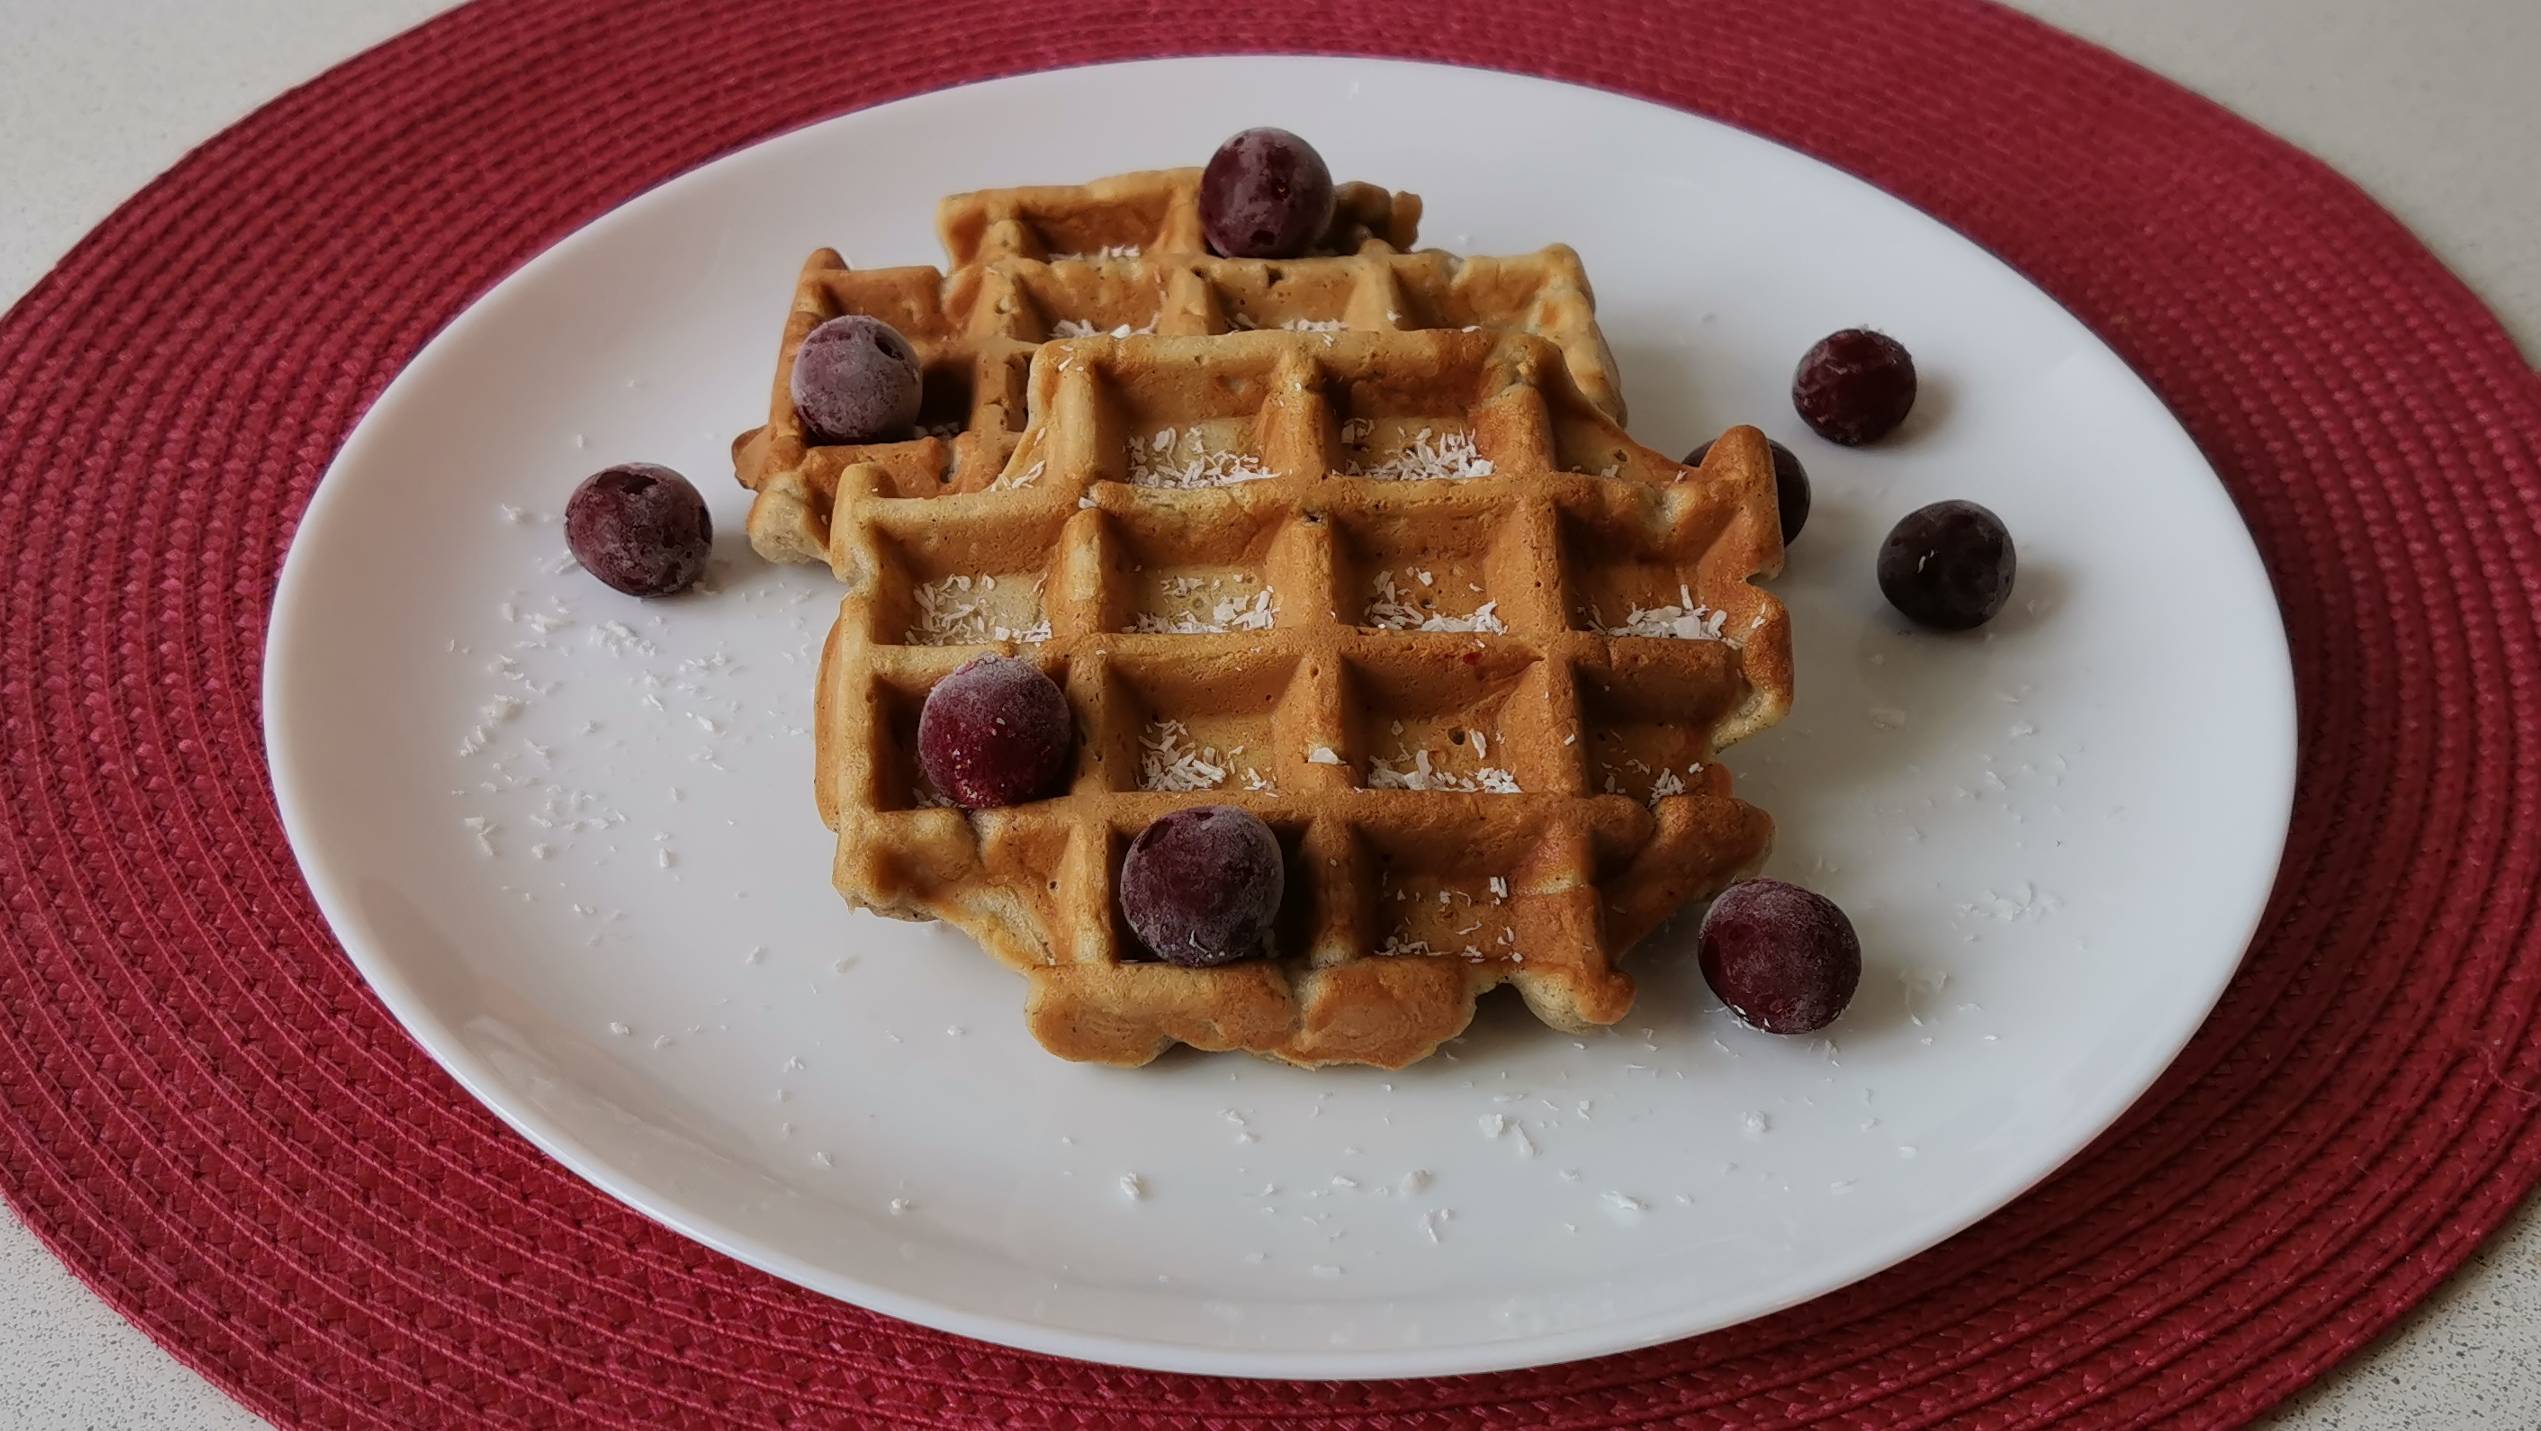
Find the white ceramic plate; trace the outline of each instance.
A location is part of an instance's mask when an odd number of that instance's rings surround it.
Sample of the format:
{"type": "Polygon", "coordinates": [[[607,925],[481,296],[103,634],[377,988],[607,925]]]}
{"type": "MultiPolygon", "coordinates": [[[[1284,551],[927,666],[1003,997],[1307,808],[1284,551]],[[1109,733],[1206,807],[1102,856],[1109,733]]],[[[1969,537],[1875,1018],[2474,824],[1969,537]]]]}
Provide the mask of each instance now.
{"type": "Polygon", "coordinates": [[[316,895],[348,952],[411,1033],[485,1103],[582,1175],[653,1217],[784,1278],[900,1316],[1015,1346],[1165,1369],[1281,1376],[1391,1376],[1511,1368],[1644,1345],[1763,1314],[1887,1267],[2004,1204],[2110,1124],[2182,1046],[2234,970],[2273,877],[2293,783],[2291,680],[2274,600],[2233,508],[2188,439],[2135,377],[2052,301],[1940,225],[1834,170],[1712,122],[1585,89],[1447,68],[1321,59],[1201,59],[1024,76],[854,114],[735,155],[634,201],[525,267],[434,340],[370,411],[315,496],[283,572],[267,667],[268,740],[283,817],[316,895]],[[1199,161],[1225,132],[1268,121],[1308,132],[1337,171],[1422,192],[1426,242],[1477,254],[1573,243],[1594,276],[1641,440],[1673,454],[1742,419],[1793,443],[1815,475],[1817,505],[1778,591],[1793,608],[1801,690],[1794,718],[1728,758],[1782,832],[1772,868],[1840,900],[1866,939],[1864,991],[1829,1040],[1748,1033],[1705,994],[1682,920],[1640,953],[1641,1007],[1618,1031],[1576,1042],[1497,1002],[1451,1052],[1403,1073],[1302,1071],[1182,1053],[1139,1072],[1060,1064],[1025,1034],[1018,981],[955,934],[852,914],[835,898],[808,784],[810,684],[833,599],[825,572],[767,569],[747,554],[725,444],[759,417],[796,265],[823,243],[866,265],[935,261],[931,204],[947,191],[1199,161]],[[721,533],[712,592],[649,605],[615,595],[566,563],[556,513],[582,475],[631,458],[679,466],[710,495],[721,533]],[[1872,550],[1898,514],[1949,495],[2002,513],[2022,552],[2015,604],[1982,636],[1910,634],[1876,594],[1872,550]],[[1903,438],[1852,452],[1807,437],[1786,398],[1791,364],[1815,337],[1857,323],[1901,336],[1925,378],[1903,438]]]}

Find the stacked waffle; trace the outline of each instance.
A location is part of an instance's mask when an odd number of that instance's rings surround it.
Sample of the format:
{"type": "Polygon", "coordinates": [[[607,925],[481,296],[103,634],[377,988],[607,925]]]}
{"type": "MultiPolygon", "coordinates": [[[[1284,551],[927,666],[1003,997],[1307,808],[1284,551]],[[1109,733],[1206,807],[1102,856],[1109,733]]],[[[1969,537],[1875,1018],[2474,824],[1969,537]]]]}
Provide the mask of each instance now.
{"type": "Polygon", "coordinates": [[[1311,1064],[1405,1065],[1465,1028],[1479,993],[1508,982],[1546,1022],[1569,1030],[1615,1022],[1633,999],[1618,958],[1662,919],[1762,862],[1771,821],[1734,797],[1717,749],[1780,718],[1792,687],[1787,616],[1753,581],[1782,562],[1769,455],[1759,433],[1733,428],[1694,472],[1630,440],[1584,274],[1567,248],[1504,261],[1407,252],[1417,200],[1347,185],[1323,255],[1284,261],[1225,260],[1197,251],[1194,172],[948,199],[940,223],[956,268],[853,272],[825,252],[808,264],[785,339],[771,422],[739,443],[755,545],[773,559],[825,556],[847,589],[821,668],[816,727],[818,804],[838,839],[835,881],[849,902],[891,915],[949,920],[1027,976],[1034,1034],[1063,1057],[1136,1065],[1178,1042],[1311,1064]],[[1148,960],[1115,904],[1123,850],[1155,818],[1198,803],[1234,805],[1261,817],[1286,851],[1288,891],[1267,957],[1196,969],[1148,960]],[[935,681],[989,650],[1033,661],[1066,691],[1079,731],[1070,777],[1056,796],[1006,808],[955,810],[926,785],[914,745],[918,713],[935,681]],[[850,450],[807,445],[789,406],[787,363],[811,326],[843,312],[885,318],[920,348],[931,410],[961,430],[850,450]]]}
{"type": "Polygon", "coordinates": [[[848,465],[874,464],[897,495],[928,496],[981,489],[1002,472],[1026,424],[1025,383],[1032,357],[1046,341],[1101,335],[1198,336],[1256,329],[1363,330],[1465,327],[1539,333],[1564,347],[1578,385],[1614,417],[1623,415],[1613,362],[1595,322],[1593,297],[1576,254],[1562,245],[1517,258],[1463,260],[1440,252],[1405,252],[1416,234],[1419,199],[1357,183],[1338,186],[1335,218],[1311,256],[1284,261],[1213,257],[1200,237],[1197,168],[1123,175],[1078,187],[1028,187],[951,196],[940,207],[938,229],[954,268],[851,269],[834,249],[817,250],[801,269],[781,348],[768,422],[735,440],[736,472],[755,495],[747,528],[756,551],[773,562],[824,560],[833,492],[848,465]],[[846,314],[889,322],[918,350],[925,398],[913,435],[884,443],[823,444],[808,433],[789,392],[794,353],[817,326],[846,314]]]}

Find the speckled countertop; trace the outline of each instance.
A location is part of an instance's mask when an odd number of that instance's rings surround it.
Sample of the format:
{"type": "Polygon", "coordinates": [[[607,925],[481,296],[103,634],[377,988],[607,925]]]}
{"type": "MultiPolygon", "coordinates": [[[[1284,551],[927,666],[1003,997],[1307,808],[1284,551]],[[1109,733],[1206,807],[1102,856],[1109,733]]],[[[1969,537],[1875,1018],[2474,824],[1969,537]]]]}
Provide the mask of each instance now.
{"type": "MultiPolygon", "coordinates": [[[[2179,0],[2015,0],[2019,7],[2084,34],[2212,96],[2332,161],[2396,211],[2502,315],[2529,355],[2541,347],[2541,186],[2532,181],[2528,138],[2541,133],[2541,91],[2530,80],[2541,45],[2541,6],[2525,0],[2179,0]]],[[[132,0],[74,7],[48,0],[0,1],[0,190],[10,198],[11,221],[0,225],[0,305],[13,301],[87,229],[185,150],[290,85],[444,7],[434,0],[132,0]]],[[[2541,1204],[2533,1204],[2395,1331],[2270,1418],[2271,1428],[2372,1431],[2541,1426],[2541,1259],[2541,1204]]],[[[262,1424],[153,1345],[85,1290],[15,1221],[0,1213],[0,1426],[235,1428],[262,1424]]]]}

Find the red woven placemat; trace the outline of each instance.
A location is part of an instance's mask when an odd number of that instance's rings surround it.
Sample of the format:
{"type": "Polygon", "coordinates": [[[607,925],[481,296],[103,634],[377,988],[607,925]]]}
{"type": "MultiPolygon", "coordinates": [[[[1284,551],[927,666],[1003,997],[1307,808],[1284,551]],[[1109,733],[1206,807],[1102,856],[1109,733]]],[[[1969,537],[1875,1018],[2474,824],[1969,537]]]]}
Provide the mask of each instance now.
{"type": "Polygon", "coordinates": [[[59,1255],[125,1314],[251,1407],[287,1424],[1454,1428],[1459,1426],[2232,1424],[2280,1398],[2399,1315],[2492,1228],[2541,1173],[2536,937],[2541,387],[2479,304],[2363,195],[2289,147],[2109,55],[1967,0],[1731,0],[1615,16],[1594,5],[1317,0],[1249,18],[1241,5],[1003,0],[632,4],[540,0],[461,10],[294,91],[204,147],[104,223],[0,325],[0,585],[0,1189],[59,1255]],[[745,142],[842,109],[997,73],[1180,50],[1387,53],[1527,70],[1717,114],[1866,175],[2003,253],[2114,343],[2171,403],[2231,485],[2283,594],[2304,715],[2300,807],[2273,915],[2242,976],[2174,1072],[2096,1149],[2014,1208],[1901,1268],[1773,1319],[1628,1357],[1463,1381],[1287,1385],[1166,1377],[1008,1353],[827,1302],[726,1261],[601,1198],[505,1131],[407,1043],[342,959],[303,889],[274,814],[259,749],[258,673],[271,588],[297,512],[362,406],[441,322],[543,245],[652,183],[745,142]]]}

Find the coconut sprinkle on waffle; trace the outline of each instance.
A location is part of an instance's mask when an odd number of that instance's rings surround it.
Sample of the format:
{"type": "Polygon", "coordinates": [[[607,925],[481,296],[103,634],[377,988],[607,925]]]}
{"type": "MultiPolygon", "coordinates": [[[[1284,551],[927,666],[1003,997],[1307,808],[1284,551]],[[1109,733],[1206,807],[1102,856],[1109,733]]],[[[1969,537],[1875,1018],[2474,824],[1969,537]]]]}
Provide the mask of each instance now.
{"type": "MultiPolygon", "coordinates": [[[[1348,331],[1349,325],[1345,319],[1319,319],[1308,317],[1294,317],[1279,321],[1275,329],[1298,332],[1335,333],[1348,331]]],[[[1242,313],[1229,313],[1228,326],[1235,331],[1256,331],[1262,327],[1258,321],[1242,313]]]]}
{"type": "Polygon", "coordinates": [[[976,644],[995,641],[1038,643],[1049,641],[1052,630],[1048,618],[1041,613],[1041,582],[1034,580],[1029,607],[1035,619],[1029,626],[1013,627],[995,621],[988,597],[996,588],[995,576],[974,577],[956,574],[921,584],[915,592],[919,615],[905,637],[911,644],[932,645],[976,644]]]}
{"type": "MultiPolygon", "coordinates": [[[[1453,431],[1441,435],[1435,428],[1421,427],[1395,455],[1368,466],[1354,459],[1346,469],[1349,474],[1376,480],[1463,480],[1493,475],[1493,463],[1479,454],[1470,431],[1453,431]]],[[[1354,420],[1343,428],[1344,443],[1351,442],[1352,429],[1358,430],[1358,441],[1363,443],[1373,428],[1361,425],[1362,420],[1354,420]]]]}
{"type": "Polygon", "coordinates": [[[1237,596],[1220,599],[1205,615],[1195,608],[1168,615],[1152,611],[1138,613],[1130,628],[1134,633],[1187,635],[1270,630],[1275,622],[1275,592],[1266,586],[1249,597],[1237,596]]]}
{"type": "Polygon", "coordinates": [[[1065,317],[1053,323],[1050,330],[1052,339],[1068,339],[1107,336],[1118,338],[1152,335],[1155,329],[1152,321],[1145,325],[1120,324],[1105,330],[1086,320],[1065,317]]]}
{"type": "Polygon", "coordinates": [[[1404,752],[1390,760],[1382,757],[1371,760],[1367,788],[1442,792],[1512,794],[1523,792],[1512,772],[1497,767],[1483,767],[1468,775],[1438,767],[1430,751],[1404,752]]]}
{"type": "Polygon", "coordinates": [[[1593,610],[1591,615],[1601,633],[1610,636],[1657,638],[1704,641],[1723,641],[1726,612],[1707,608],[1694,601],[1687,586],[1680,584],[1680,602],[1675,605],[1645,608],[1635,604],[1620,625],[1606,625],[1593,610]]]}
{"type": "Polygon", "coordinates": [[[1132,485],[1158,488],[1191,489],[1221,486],[1268,479],[1274,476],[1253,454],[1230,451],[1211,452],[1201,448],[1196,433],[1187,438],[1177,429],[1164,427],[1143,440],[1130,442],[1128,480],[1132,485]]]}
{"type": "Polygon", "coordinates": [[[1229,772],[1215,748],[1191,743],[1186,725],[1179,721],[1151,721],[1141,736],[1140,789],[1152,791],[1183,792],[1217,788],[1224,783],[1229,772]]]}
{"type": "Polygon", "coordinates": [[[1391,571],[1383,571],[1375,578],[1375,592],[1364,613],[1365,624],[1375,629],[1408,631],[1505,633],[1508,627],[1496,616],[1496,601],[1486,601],[1468,615],[1456,616],[1425,610],[1405,601],[1391,571]]]}

